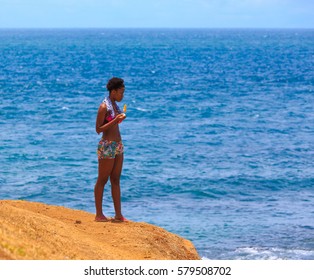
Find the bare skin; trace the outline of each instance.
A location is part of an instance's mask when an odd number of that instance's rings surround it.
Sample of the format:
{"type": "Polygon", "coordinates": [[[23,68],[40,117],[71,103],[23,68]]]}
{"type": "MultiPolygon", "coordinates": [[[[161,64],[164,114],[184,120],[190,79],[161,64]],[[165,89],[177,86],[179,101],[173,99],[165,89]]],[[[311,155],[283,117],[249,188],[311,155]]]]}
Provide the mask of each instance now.
{"type": "MultiPolygon", "coordinates": [[[[113,200],[115,212],[115,219],[119,221],[126,221],[122,214],[121,207],[121,201],[120,180],[124,158],[123,155],[118,155],[113,159],[102,159],[98,160],[98,178],[94,189],[96,213],[95,221],[103,222],[108,221],[107,217],[103,214],[102,205],[104,188],[110,177],[111,187],[111,192],[113,200]]],[[[108,112],[105,104],[101,103],[99,107],[96,122],[96,131],[98,134],[102,133],[103,139],[111,141],[121,141],[121,137],[119,129],[119,123],[123,121],[127,116],[124,114],[118,114],[115,119],[109,122],[104,122],[108,112]]],[[[123,99],[124,87],[110,91],[109,97],[113,103],[117,101],[118,103],[123,99]]]]}

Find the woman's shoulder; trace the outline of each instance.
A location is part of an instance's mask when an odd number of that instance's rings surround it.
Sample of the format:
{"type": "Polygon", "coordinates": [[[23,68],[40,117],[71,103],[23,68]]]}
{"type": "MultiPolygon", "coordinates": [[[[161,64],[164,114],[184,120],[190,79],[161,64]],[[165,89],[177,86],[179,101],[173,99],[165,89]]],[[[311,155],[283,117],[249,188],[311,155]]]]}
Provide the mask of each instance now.
{"type": "Polygon", "coordinates": [[[99,111],[105,111],[103,112],[107,111],[107,107],[106,103],[102,102],[99,106],[99,111]]]}

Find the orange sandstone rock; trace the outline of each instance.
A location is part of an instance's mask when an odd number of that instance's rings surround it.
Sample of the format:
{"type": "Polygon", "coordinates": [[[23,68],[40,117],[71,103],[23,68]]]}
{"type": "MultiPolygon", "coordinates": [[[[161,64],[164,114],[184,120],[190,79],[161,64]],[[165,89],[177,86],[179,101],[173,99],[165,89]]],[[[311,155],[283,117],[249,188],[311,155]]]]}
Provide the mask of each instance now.
{"type": "Polygon", "coordinates": [[[146,223],[129,221],[121,223],[113,222],[95,222],[93,214],[87,212],[33,202],[0,200],[0,259],[8,259],[55,260],[100,260],[196,260],[200,258],[193,244],[189,241],[158,227],[146,223]]]}

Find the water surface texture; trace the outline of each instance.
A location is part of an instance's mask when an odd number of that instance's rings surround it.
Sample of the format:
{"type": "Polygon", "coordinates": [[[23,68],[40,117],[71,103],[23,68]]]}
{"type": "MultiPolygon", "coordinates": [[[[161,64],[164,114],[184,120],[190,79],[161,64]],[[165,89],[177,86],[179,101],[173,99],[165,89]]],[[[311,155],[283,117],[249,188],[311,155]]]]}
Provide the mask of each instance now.
{"type": "MultiPolygon", "coordinates": [[[[99,104],[107,93],[105,87],[107,80],[113,76],[124,77],[126,85],[125,97],[121,105],[128,103],[127,118],[120,126],[125,145],[125,160],[122,181],[123,210],[126,217],[132,220],[152,223],[191,240],[204,259],[314,259],[314,107],[314,30],[221,30],[217,29],[181,30],[136,29],[12,30],[1,29],[0,37],[0,198],[36,201],[94,212],[93,190],[97,175],[97,145],[100,137],[95,133],[95,120],[99,104]]],[[[106,216],[114,215],[109,186],[105,190],[104,208],[106,216]]]]}

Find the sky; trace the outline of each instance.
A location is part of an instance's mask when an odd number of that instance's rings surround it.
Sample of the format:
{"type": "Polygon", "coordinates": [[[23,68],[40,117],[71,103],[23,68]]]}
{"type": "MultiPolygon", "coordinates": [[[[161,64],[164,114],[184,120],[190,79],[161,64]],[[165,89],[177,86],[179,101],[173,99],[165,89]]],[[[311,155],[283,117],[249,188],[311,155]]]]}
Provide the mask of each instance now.
{"type": "Polygon", "coordinates": [[[0,0],[0,28],[314,28],[314,0],[57,0],[56,0],[0,0]]]}

